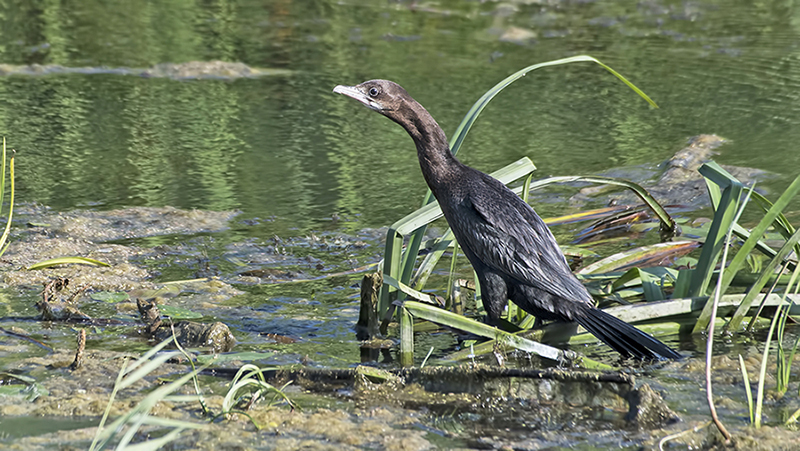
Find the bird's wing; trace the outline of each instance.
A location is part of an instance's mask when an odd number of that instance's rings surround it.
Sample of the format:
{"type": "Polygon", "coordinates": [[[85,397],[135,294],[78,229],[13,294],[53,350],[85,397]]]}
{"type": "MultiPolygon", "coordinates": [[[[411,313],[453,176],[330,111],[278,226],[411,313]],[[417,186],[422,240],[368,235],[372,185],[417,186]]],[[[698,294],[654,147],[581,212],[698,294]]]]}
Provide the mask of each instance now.
{"type": "Polygon", "coordinates": [[[498,181],[488,176],[484,176],[485,189],[472,189],[467,195],[451,227],[462,246],[467,248],[488,267],[508,275],[516,280],[565,299],[571,300],[590,301],[591,297],[580,282],[575,278],[548,227],[529,205],[498,181]]]}

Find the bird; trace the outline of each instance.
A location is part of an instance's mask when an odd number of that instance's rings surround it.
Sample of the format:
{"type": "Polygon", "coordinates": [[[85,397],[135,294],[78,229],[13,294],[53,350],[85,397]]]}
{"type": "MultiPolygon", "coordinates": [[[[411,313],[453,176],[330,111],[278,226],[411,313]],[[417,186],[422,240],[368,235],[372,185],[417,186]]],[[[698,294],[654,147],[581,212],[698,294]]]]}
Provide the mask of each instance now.
{"type": "Polygon", "coordinates": [[[495,178],[462,163],[451,152],[446,135],[430,113],[398,84],[388,80],[369,80],[354,86],[337,85],[333,91],[356,100],[402,126],[415,143],[421,171],[459,245],[473,267],[480,285],[482,301],[490,323],[497,325],[509,298],[520,308],[536,317],[537,321],[575,322],[623,356],[646,360],[679,359],[680,354],[653,337],[595,306],[592,296],[572,272],[551,231],[530,205],[495,178]]]}

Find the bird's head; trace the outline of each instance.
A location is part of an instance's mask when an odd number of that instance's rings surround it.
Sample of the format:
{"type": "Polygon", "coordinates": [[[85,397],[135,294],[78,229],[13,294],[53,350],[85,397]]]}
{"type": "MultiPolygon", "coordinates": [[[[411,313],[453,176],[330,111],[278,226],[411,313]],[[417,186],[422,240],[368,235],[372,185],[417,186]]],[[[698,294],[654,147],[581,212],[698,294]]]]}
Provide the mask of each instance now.
{"type": "Polygon", "coordinates": [[[412,98],[400,85],[388,80],[370,80],[354,86],[337,85],[332,92],[345,95],[359,101],[371,109],[380,113],[402,126],[410,135],[419,149],[427,150],[435,148],[441,150],[451,157],[445,134],[433,118],[424,107],[412,98]]]}
{"type": "Polygon", "coordinates": [[[393,119],[408,105],[409,95],[402,87],[392,81],[384,80],[370,80],[354,86],[337,85],[332,92],[345,95],[359,101],[371,109],[393,119]]]}

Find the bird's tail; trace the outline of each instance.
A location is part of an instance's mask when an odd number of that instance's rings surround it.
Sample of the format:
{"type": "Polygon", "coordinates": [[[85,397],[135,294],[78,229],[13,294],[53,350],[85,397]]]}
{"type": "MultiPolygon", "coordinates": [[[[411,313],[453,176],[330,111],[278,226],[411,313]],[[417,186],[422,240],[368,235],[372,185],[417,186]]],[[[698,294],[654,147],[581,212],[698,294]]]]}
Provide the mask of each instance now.
{"type": "Polygon", "coordinates": [[[625,357],[631,356],[640,359],[678,359],[682,356],[660,341],[646,333],[602,310],[592,307],[588,307],[578,314],[574,315],[575,320],[592,334],[625,357]]]}

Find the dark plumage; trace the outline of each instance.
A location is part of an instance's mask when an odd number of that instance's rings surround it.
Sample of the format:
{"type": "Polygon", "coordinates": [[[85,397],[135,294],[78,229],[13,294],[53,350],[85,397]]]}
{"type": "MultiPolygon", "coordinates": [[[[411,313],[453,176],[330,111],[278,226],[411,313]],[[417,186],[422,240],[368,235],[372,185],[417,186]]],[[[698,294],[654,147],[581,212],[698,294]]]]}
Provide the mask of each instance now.
{"type": "Polygon", "coordinates": [[[680,358],[679,354],[659,341],[611,315],[594,307],[592,298],[580,281],[572,274],[550,230],[532,208],[499,181],[458,161],[450,151],[445,134],[430,114],[401,87],[394,82],[383,80],[371,80],[352,87],[338,85],[333,91],[357,100],[401,125],[415,141],[421,169],[427,183],[437,200],[458,242],[474,268],[480,283],[484,307],[491,321],[499,319],[507,300],[511,299],[522,309],[544,320],[575,321],[622,355],[645,359],[662,358],[680,358]]]}

